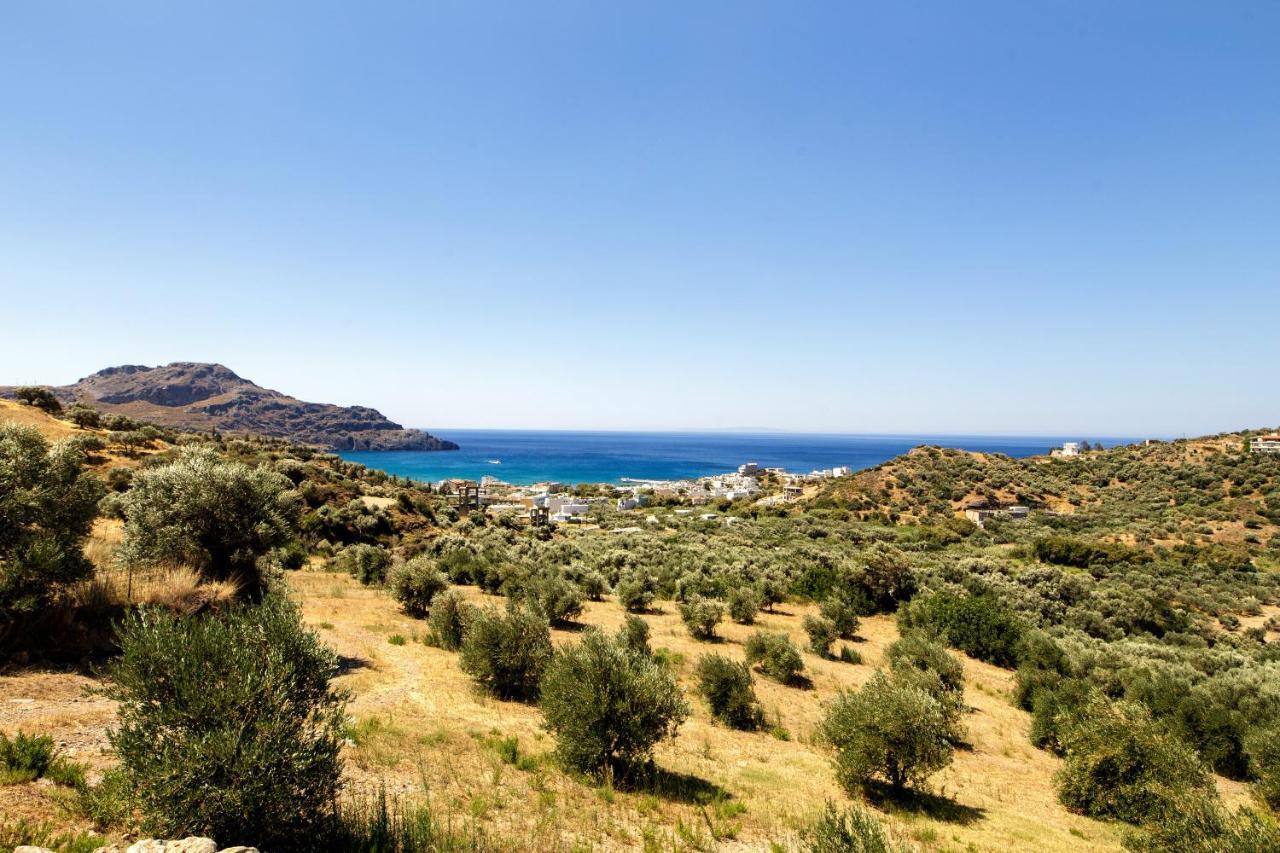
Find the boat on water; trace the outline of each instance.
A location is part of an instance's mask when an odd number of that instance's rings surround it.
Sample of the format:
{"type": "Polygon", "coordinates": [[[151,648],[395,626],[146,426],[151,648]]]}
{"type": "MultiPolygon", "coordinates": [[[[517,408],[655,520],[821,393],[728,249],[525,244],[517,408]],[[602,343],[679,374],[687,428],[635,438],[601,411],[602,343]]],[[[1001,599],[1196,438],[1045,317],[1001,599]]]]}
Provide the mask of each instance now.
{"type": "Polygon", "coordinates": [[[501,460],[497,459],[491,459],[487,460],[488,464],[501,464],[501,460]]]}

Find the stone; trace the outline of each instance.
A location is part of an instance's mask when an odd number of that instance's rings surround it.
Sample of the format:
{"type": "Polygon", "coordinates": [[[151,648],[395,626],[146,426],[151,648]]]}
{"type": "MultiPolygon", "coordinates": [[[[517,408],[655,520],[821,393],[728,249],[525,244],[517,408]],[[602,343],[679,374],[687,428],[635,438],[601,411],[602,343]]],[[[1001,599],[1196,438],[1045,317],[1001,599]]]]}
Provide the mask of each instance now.
{"type": "Polygon", "coordinates": [[[164,840],[152,839],[145,839],[136,842],[127,848],[126,853],[165,853],[166,847],[164,840]]]}
{"type": "Polygon", "coordinates": [[[260,853],[257,847],[239,846],[235,846],[233,847],[225,848],[217,853],[260,853]]]}
{"type": "Polygon", "coordinates": [[[26,845],[22,845],[14,848],[14,853],[55,853],[48,848],[26,845]]]}
{"type": "Polygon", "coordinates": [[[164,853],[217,853],[218,848],[214,840],[204,837],[189,837],[185,839],[165,842],[164,853]]]}

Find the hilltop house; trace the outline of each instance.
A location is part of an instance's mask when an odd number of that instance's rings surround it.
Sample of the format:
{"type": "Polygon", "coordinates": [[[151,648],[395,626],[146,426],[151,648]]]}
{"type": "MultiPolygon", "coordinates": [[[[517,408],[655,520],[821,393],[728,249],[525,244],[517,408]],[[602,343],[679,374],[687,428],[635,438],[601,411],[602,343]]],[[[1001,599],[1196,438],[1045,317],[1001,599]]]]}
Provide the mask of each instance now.
{"type": "Polygon", "coordinates": [[[994,507],[985,501],[974,501],[965,508],[964,515],[980,528],[984,527],[987,520],[995,518],[1002,518],[1017,521],[1025,520],[1029,514],[1028,506],[1014,505],[1003,507],[994,507]]]}
{"type": "Polygon", "coordinates": [[[1280,453],[1280,434],[1271,434],[1254,438],[1251,442],[1251,451],[1259,453],[1280,453]]]}
{"type": "Polygon", "coordinates": [[[1080,442],[1064,442],[1061,448],[1056,448],[1050,451],[1050,456],[1062,458],[1079,456],[1083,450],[1080,442]]]}

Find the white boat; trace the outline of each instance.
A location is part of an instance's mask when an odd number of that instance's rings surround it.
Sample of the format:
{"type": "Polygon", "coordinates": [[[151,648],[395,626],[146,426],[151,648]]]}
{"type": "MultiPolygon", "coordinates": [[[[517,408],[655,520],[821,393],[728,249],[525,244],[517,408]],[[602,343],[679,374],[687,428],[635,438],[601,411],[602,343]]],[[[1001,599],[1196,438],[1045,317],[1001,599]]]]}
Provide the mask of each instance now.
{"type": "Polygon", "coordinates": [[[486,461],[490,464],[501,464],[501,460],[495,459],[491,459],[486,461]]]}

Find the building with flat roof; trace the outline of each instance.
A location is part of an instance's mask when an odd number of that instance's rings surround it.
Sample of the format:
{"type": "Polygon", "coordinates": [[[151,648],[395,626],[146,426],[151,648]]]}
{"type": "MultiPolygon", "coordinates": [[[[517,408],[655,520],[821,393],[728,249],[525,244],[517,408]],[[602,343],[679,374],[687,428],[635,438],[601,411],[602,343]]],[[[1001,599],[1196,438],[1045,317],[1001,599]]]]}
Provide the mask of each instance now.
{"type": "Polygon", "coordinates": [[[1271,434],[1254,438],[1251,442],[1250,447],[1253,452],[1264,453],[1280,453],[1280,434],[1271,434]]]}

